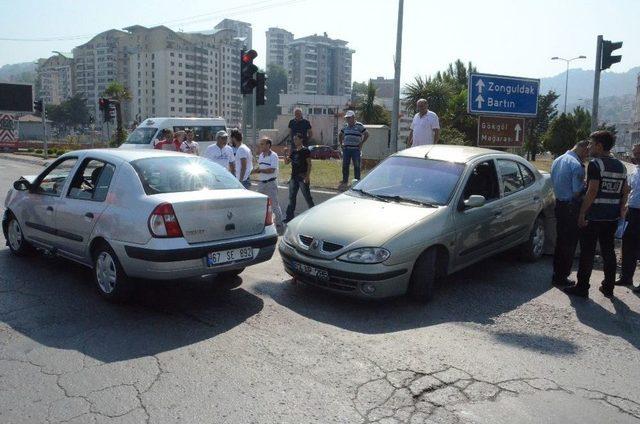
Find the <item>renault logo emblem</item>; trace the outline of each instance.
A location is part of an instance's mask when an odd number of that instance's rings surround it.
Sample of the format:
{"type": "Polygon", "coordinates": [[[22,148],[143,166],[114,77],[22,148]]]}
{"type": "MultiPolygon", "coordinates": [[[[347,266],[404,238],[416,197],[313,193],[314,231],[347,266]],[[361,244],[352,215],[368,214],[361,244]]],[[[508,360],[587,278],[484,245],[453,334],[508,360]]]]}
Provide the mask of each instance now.
{"type": "Polygon", "coordinates": [[[319,241],[317,240],[313,240],[313,242],[311,244],[311,248],[313,249],[317,249],[319,245],[319,241]]]}
{"type": "Polygon", "coordinates": [[[232,219],[233,215],[233,214],[230,210],[227,214],[227,218],[230,220],[232,219]]]}

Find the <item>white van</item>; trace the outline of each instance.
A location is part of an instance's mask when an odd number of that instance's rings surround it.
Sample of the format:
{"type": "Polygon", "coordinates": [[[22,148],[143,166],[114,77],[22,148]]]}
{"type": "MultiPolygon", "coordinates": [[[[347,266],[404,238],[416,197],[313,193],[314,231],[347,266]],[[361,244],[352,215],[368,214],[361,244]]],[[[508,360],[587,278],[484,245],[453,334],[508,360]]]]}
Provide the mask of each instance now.
{"type": "Polygon", "coordinates": [[[149,118],[145,120],[129,135],[127,139],[120,147],[126,149],[152,149],[154,145],[154,140],[158,139],[161,135],[161,131],[165,129],[169,129],[174,132],[188,128],[193,131],[195,136],[194,140],[199,143],[199,151],[201,156],[209,145],[216,142],[215,138],[216,134],[219,130],[226,130],[226,121],[222,118],[165,118],[160,117],[156,118],[149,118]]]}

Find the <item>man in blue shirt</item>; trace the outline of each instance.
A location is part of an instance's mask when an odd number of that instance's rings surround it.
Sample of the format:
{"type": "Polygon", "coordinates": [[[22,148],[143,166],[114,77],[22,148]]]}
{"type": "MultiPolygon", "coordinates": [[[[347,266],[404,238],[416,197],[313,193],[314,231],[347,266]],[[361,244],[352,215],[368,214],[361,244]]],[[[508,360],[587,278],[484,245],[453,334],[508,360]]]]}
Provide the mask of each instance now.
{"type": "MultiPolygon", "coordinates": [[[[627,224],[622,239],[622,268],[620,278],[616,281],[616,285],[633,285],[633,277],[639,256],[640,248],[640,144],[636,144],[632,150],[632,161],[635,165],[634,169],[630,173],[628,177],[628,184],[630,189],[627,206],[626,220],[627,224]]],[[[640,292],[640,286],[634,288],[634,292],[640,292]]]]}
{"type": "Polygon", "coordinates": [[[584,178],[585,174],[583,163],[588,154],[588,140],[584,140],[577,143],[573,148],[554,160],[551,169],[551,176],[556,202],[555,206],[556,226],[556,242],[554,255],[552,285],[561,287],[575,284],[568,279],[572,266],[579,235],[578,222],[578,215],[581,199],[585,186],[584,178]]]}
{"type": "Polygon", "coordinates": [[[346,123],[339,135],[339,142],[343,150],[342,181],[340,185],[341,189],[346,187],[348,183],[350,162],[353,161],[354,173],[354,179],[360,180],[361,152],[362,148],[369,136],[369,134],[364,125],[356,120],[354,111],[348,110],[345,114],[346,123]]]}

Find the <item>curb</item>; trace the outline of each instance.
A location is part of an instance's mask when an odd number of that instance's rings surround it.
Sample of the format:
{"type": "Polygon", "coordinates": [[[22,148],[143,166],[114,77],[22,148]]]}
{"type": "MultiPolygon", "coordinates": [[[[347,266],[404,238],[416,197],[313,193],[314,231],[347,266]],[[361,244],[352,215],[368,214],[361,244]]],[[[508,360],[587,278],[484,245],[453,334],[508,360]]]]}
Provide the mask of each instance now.
{"type": "Polygon", "coordinates": [[[7,154],[0,154],[0,159],[4,159],[9,160],[37,165],[44,166],[48,164],[48,160],[41,159],[30,157],[24,157],[19,155],[7,154]]]}

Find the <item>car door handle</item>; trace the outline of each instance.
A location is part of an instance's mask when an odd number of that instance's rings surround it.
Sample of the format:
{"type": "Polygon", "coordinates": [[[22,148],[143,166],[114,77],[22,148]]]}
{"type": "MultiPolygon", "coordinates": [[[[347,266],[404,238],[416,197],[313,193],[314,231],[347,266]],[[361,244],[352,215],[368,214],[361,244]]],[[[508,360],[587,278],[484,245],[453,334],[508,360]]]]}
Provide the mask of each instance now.
{"type": "Polygon", "coordinates": [[[84,216],[87,218],[92,219],[94,218],[94,214],[90,212],[87,213],[86,212],[84,216]]]}

